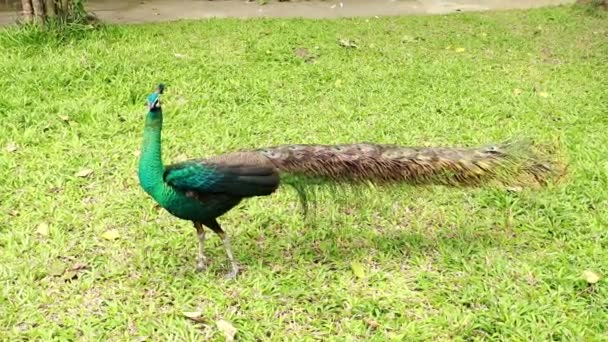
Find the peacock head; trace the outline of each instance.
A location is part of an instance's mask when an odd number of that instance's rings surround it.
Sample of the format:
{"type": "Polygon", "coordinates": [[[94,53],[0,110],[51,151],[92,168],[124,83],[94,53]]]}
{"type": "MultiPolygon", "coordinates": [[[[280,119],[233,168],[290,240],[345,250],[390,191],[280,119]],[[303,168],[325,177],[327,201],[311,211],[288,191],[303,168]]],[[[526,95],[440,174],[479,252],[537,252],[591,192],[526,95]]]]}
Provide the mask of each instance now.
{"type": "Polygon", "coordinates": [[[148,96],[147,100],[147,104],[149,111],[153,111],[160,110],[161,108],[160,95],[163,94],[165,88],[164,84],[160,83],[156,88],[154,92],[148,96]]]}

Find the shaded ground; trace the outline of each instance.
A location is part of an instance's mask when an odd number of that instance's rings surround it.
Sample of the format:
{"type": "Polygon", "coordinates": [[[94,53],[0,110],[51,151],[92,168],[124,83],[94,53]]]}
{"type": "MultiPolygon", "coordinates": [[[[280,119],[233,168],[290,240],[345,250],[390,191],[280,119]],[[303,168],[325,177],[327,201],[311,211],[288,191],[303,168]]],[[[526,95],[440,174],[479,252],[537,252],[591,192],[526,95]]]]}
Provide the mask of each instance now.
{"type": "MultiPolygon", "coordinates": [[[[131,23],[217,17],[258,17],[262,16],[277,17],[333,18],[338,17],[395,15],[420,14],[441,14],[462,11],[475,11],[538,7],[573,3],[573,0],[456,0],[452,1],[438,0],[373,0],[316,1],[278,2],[271,2],[265,5],[260,5],[257,1],[249,2],[238,0],[216,1],[182,0],[169,1],[163,0],[142,1],[138,0],[93,0],[88,2],[88,8],[104,21],[115,23],[131,23]]],[[[4,7],[0,6],[0,25],[4,25],[14,22],[16,18],[15,10],[5,4],[11,1],[4,1],[4,7]]]]}

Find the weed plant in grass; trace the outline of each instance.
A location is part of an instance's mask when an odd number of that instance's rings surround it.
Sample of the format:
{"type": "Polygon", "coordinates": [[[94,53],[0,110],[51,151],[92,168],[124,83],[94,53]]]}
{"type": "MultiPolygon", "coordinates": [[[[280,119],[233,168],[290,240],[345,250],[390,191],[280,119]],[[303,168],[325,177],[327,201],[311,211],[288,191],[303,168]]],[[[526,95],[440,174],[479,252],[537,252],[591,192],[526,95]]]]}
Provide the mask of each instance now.
{"type": "Polygon", "coordinates": [[[300,20],[269,19],[188,21],[160,24],[106,27],[58,41],[11,29],[0,33],[0,190],[0,336],[5,340],[184,340],[223,340],[220,319],[231,323],[241,340],[556,340],[598,340],[607,339],[608,189],[607,136],[608,20],[566,7],[539,10],[378,19],[300,20]],[[508,191],[499,188],[455,189],[440,187],[369,188],[351,196],[320,195],[313,222],[300,217],[296,194],[288,188],[271,197],[246,201],[222,219],[244,271],[236,283],[223,280],[225,262],[220,240],[212,236],[206,245],[212,264],[208,274],[195,273],[196,238],[191,224],[158,210],[136,183],[137,154],[141,144],[146,95],[158,81],[167,83],[163,148],[165,163],[240,149],[287,143],[338,143],[364,141],[410,145],[478,145],[526,136],[554,151],[569,167],[564,182],[543,188],[508,191]]]}

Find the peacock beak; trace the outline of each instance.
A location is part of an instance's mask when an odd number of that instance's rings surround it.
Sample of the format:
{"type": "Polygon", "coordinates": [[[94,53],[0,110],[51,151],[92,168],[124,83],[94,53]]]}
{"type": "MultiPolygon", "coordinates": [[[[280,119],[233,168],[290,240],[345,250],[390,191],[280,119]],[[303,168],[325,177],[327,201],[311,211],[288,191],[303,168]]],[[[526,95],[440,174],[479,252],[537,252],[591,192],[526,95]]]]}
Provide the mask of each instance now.
{"type": "Polygon", "coordinates": [[[164,84],[160,83],[157,87],[154,93],[150,94],[147,99],[146,103],[149,110],[151,110],[156,109],[161,107],[160,99],[160,95],[163,94],[165,88],[164,84]]]}

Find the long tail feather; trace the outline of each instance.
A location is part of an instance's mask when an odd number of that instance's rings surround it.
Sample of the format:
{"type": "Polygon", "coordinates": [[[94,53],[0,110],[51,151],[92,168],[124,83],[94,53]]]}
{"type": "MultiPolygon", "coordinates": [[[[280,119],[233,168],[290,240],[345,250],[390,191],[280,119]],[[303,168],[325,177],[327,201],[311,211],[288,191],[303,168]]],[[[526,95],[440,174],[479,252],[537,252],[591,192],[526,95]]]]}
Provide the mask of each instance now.
{"type": "Polygon", "coordinates": [[[393,183],[460,185],[476,185],[491,180],[509,182],[523,175],[533,176],[537,181],[542,182],[546,174],[552,171],[550,165],[542,162],[532,151],[531,144],[525,141],[520,141],[474,148],[424,147],[408,147],[367,143],[336,145],[284,145],[257,150],[271,160],[281,173],[318,182],[358,183],[369,182],[378,184],[393,183]]]}

